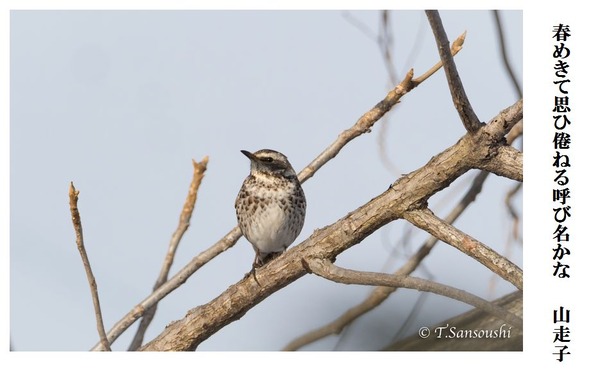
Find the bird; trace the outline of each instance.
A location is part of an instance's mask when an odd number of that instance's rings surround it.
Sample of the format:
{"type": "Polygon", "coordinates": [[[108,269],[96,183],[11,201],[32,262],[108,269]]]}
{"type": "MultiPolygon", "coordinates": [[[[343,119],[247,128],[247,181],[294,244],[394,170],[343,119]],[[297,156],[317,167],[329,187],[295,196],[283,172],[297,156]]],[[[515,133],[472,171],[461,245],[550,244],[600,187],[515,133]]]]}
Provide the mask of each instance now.
{"type": "Polygon", "coordinates": [[[306,213],[306,198],[296,173],[284,154],[270,149],[262,149],[252,153],[245,150],[240,150],[250,161],[250,173],[243,182],[235,202],[235,207],[238,224],[243,235],[252,245],[255,252],[252,271],[256,280],[255,271],[287,249],[299,235],[303,227],[306,213]]]}

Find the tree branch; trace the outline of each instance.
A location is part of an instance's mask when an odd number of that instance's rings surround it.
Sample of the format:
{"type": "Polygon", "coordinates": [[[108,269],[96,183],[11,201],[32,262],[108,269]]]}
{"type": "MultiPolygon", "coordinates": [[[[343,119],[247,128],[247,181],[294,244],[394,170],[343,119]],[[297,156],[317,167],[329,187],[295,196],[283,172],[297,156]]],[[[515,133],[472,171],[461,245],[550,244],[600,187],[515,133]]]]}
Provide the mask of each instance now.
{"type": "MultiPolygon", "coordinates": [[[[388,156],[386,148],[386,141],[388,130],[387,122],[384,117],[384,121],[381,123],[378,138],[378,143],[382,160],[384,164],[390,171],[398,176],[400,175],[397,168],[394,165],[388,156]]],[[[417,86],[427,79],[440,69],[444,64],[440,61],[423,74],[412,81],[413,87],[417,86]]],[[[458,37],[453,43],[451,49],[451,53],[454,57],[462,48],[466,37],[466,32],[458,37]]],[[[387,64],[388,70],[391,64],[387,64]]]]}
{"type": "Polygon", "coordinates": [[[91,267],[84,244],[83,235],[83,231],[77,203],[78,203],[78,199],[79,191],[75,189],[72,181],[69,190],[69,201],[72,220],[76,236],[76,244],[81,256],[91,292],[95,312],[97,328],[99,335],[101,344],[105,351],[110,351],[110,343],[109,343],[105,332],[96,282],[91,267]]]}
{"type": "MultiPolygon", "coordinates": [[[[365,114],[359,118],[355,125],[341,133],[336,140],[306,167],[297,175],[302,183],[313,176],[315,172],[327,162],[336,156],[343,147],[353,139],[363,134],[371,131],[371,127],[386,113],[405,95],[421,83],[426,80],[437,71],[440,67],[438,63],[425,73],[415,79],[412,79],[414,73],[412,69],[407,73],[404,79],[392,90],[388,93],[386,97],[365,114]]],[[[453,55],[457,54],[460,50],[464,41],[464,34],[457,38],[453,45],[453,55]]]]}
{"type": "Polygon", "coordinates": [[[444,65],[445,72],[449,87],[455,107],[466,130],[471,133],[476,132],[484,124],[480,122],[469,101],[463,86],[449,47],[449,42],[438,11],[429,10],[425,11],[431,26],[437,45],[440,57],[444,65]]]}
{"type": "Polygon", "coordinates": [[[393,36],[391,32],[391,24],[389,21],[390,17],[388,9],[380,12],[381,17],[380,22],[380,32],[378,35],[378,42],[379,46],[389,78],[391,86],[397,83],[398,78],[396,74],[396,68],[394,64],[391,52],[393,40],[393,36]]]}
{"type": "Polygon", "coordinates": [[[478,168],[516,181],[523,182],[523,153],[520,151],[510,146],[500,146],[497,151],[497,153],[493,159],[481,161],[481,163],[478,168]]]}
{"type": "MultiPolygon", "coordinates": [[[[193,176],[183,208],[180,214],[179,223],[171,238],[166,256],[157,280],[152,291],[155,291],[166,282],[170,270],[180,241],[190,225],[191,218],[196,202],[198,190],[207,168],[208,160],[208,155],[199,163],[192,159],[193,167],[193,176]]],[[[142,345],[145,333],[150,324],[153,319],[157,309],[157,303],[147,309],[141,320],[137,331],[129,347],[130,352],[136,350],[142,345]]]]}
{"type": "Polygon", "coordinates": [[[412,68],[400,83],[386,95],[386,97],[365,114],[359,118],[357,122],[350,128],[344,131],[338,135],[337,139],[298,174],[299,181],[303,182],[313,176],[315,172],[319,169],[326,163],[337,155],[345,145],[355,138],[363,134],[371,131],[371,127],[396,104],[401,100],[399,99],[415,87],[412,82],[412,78],[414,74],[412,68]]]}
{"type": "MultiPolygon", "coordinates": [[[[354,320],[378,306],[390,296],[398,288],[383,286],[377,286],[364,301],[353,307],[331,322],[304,334],[293,340],[289,344],[284,347],[284,350],[296,350],[313,342],[333,334],[339,334],[343,329],[354,321],[354,320]]],[[[476,199],[477,195],[481,192],[485,179],[489,176],[489,172],[480,171],[473,181],[470,188],[463,197],[445,219],[445,223],[453,224],[466,208],[476,199]]],[[[430,236],[402,267],[401,267],[393,274],[399,276],[406,276],[410,274],[420,265],[422,260],[428,255],[439,240],[435,236],[430,236]]]]}
{"type": "MultiPolygon", "coordinates": [[[[415,79],[414,78],[414,83],[418,85],[423,81],[428,78],[436,72],[443,66],[443,62],[441,60],[421,76],[415,79]]],[[[452,45],[450,50],[453,57],[463,48],[464,42],[466,38],[466,30],[454,41],[452,45]]]]}
{"type": "MultiPolygon", "coordinates": [[[[332,334],[338,334],[347,326],[351,324],[354,320],[378,306],[388,298],[397,289],[392,287],[380,286],[374,288],[367,298],[355,306],[349,309],[337,318],[330,322],[305,334],[298,337],[285,346],[283,350],[295,350],[332,334]]],[[[453,224],[466,208],[473,202],[481,191],[484,183],[490,172],[482,171],[477,174],[473,181],[470,188],[450,213],[446,217],[444,221],[449,224],[453,224]]],[[[430,236],[402,267],[393,274],[403,276],[408,275],[413,272],[430,252],[439,240],[435,236],[430,236]]],[[[510,146],[522,133],[522,120],[516,123],[506,136],[507,142],[510,146]]]]}
{"type": "MultiPolygon", "coordinates": [[[[324,228],[318,229],[307,239],[257,270],[255,275],[260,281],[260,286],[251,278],[247,277],[229,288],[210,302],[189,311],[185,318],[172,323],[156,338],[141,348],[145,350],[193,350],[204,340],[229,323],[242,317],[248,310],[271,294],[286,286],[306,273],[301,261],[309,262],[313,259],[321,259],[333,261],[338,254],[358,243],[384,225],[403,216],[407,211],[421,208],[432,195],[451,184],[455,179],[470,169],[471,159],[477,156],[488,156],[494,145],[474,142],[475,138],[467,134],[454,145],[433,158],[423,167],[398,179],[389,189],[335,223],[324,228]]],[[[514,122],[513,116],[523,116],[520,101],[502,112],[480,131],[480,140],[487,140],[489,136],[501,139],[508,130],[498,125],[498,116],[506,123],[514,122]]]]}
{"type": "Polygon", "coordinates": [[[305,262],[305,266],[312,272],[324,278],[338,283],[379,286],[414,289],[419,291],[430,292],[457,300],[471,305],[508,322],[515,327],[523,328],[523,319],[491,303],[465,291],[435,282],[416,277],[395,275],[375,272],[357,271],[339,267],[328,261],[321,259],[313,259],[309,262],[305,262]]]}
{"type": "MultiPolygon", "coordinates": [[[[228,233],[211,247],[196,256],[175,275],[137,305],[111,328],[107,335],[111,343],[127,329],[151,307],[177,288],[187,281],[187,279],[205,264],[218,255],[233,246],[241,236],[240,228],[236,226],[228,233]]],[[[416,86],[412,81],[413,71],[410,70],[403,81],[388,93],[386,97],[358,119],[355,125],[339,134],[336,140],[320,154],[306,167],[298,175],[299,181],[304,182],[314,175],[316,171],[336,156],[345,145],[355,138],[371,131],[371,126],[400,101],[401,97],[412,90],[416,86]]],[[[101,346],[97,344],[92,349],[97,349],[101,346]]]]}
{"type": "Polygon", "coordinates": [[[493,10],[492,13],[494,18],[499,40],[500,48],[504,66],[508,74],[519,97],[523,96],[522,90],[517,79],[509,60],[508,55],[506,49],[506,43],[504,37],[504,33],[501,20],[500,15],[498,10],[493,10]]]}
{"type": "Polygon", "coordinates": [[[520,290],[523,290],[523,273],[520,268],[482,243],[474,239],[453,226],[436,217],[431,211],[427,209],[421,210],[412,210],[404,213],[404,218],[417,227],[429,233],[475,259],[490,270],[511,283],[520,290]]]}
{"type": "Polygon", "coordinates": [[[518,183],[510,190],[509,190],[505,197],[504,201],[508,211],[510,215],[513,220],[513,236],[518,242],[523,243],[523,238],[519,228],[520,217],[511,202],[513,198],[522,188],[522,183],[518,183]]]}

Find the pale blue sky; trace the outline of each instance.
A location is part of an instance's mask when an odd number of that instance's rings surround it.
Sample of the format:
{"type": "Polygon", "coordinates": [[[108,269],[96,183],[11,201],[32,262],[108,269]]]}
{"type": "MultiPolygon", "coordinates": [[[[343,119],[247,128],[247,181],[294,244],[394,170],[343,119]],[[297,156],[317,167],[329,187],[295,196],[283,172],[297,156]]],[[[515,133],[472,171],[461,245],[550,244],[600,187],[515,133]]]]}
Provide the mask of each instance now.
{"type": "MultiPolygon", "coordinates": [[[[338,11],[227,11],[115,12],[30,11],[11,13],[11,339],[15,350],[88,350],[98,339],[88,285],[74,241],[67,195],[70,180],[81,191],[79,203],[88,253],[96,276],[106,326],[109,328],[152,290],[191,179],[191,159],[211,158],[202,184],[192,224],[180,246],[174,266],[175,271],[235,226],[234,198],[250,167],[239,149],[271,148],[283,152],[298,172],[359,117],[387,94],[388,78],[376,43],[338,11]]],[[[333,319],[368,295],[369,287],[337,285],[310,274],[277,293],[199,346],[201,350],[278,350],[295,337],[333,319]]],[[[296,243],[308,237],[313,230],[332,223],[385,190],[396,177],[382,165],[378,150],[379,123],[372,132],[355,140],[304,185],[308,203],[306,225],[296,243]]],[[[387,146],[390,157],[403,173],[412,171],[455,142],[464,132],[450,98],[443,72],[439,72],[404,98],[389,116],[387,146]]],[[[492,16],[488,11],[456,12],[441,12],[450,41],[466,30],[467,42],[456,60],[466,91],[480,119],[486,121],[518,99],[501,65],[492,16]]],[[[245,239],[207,265],[161,303],[146,339],[154,337],[171,321],[183,317],[188,309],[207,302],[249,271],[254,253],[245,239]]],[[[522,266],[522,248],[507,242],[511,223],[502,198],[513,183],[495,176],[486,183],[483,193],[456,225],[522,266]]],[[[338,258],[340,266],[375,271],[396,269],[426,238],[400,221],[390,224],[338,258]],[[410,242],[390,263],[390,247],[411,230],[410,242]]],[[[491,299],[512,291],[513,287],[454,249],[439,244],[425,263],[436,280],[491,299]]],[[[418,76],[434,64],[439,56],[424,13],[417,11],[391,13],[397,74],[402,75],[412,66],[418,76]]],[[[412,291],[399,291],[387,302],[348,330],[338,349],[371,350],[387,345],[418,295],[412,291]]],[[[411,331],[469,309],[466,305],[430,295],[411,331]]],[[[503,11],[511,60],[521,81],[523,41],[522,13],[503,11]]],[[[430,204],[443,215],[465,189],[459,185],[433,197],[430,204]]],[[[379,12],[350,12],[351,17],[377,33],[379,12]]],[[[126,349],[137,323],[114,343],[115,349],[126,349]]],[[[332,349],[339,339],[331,336],[308,349],[332,349]]]]}

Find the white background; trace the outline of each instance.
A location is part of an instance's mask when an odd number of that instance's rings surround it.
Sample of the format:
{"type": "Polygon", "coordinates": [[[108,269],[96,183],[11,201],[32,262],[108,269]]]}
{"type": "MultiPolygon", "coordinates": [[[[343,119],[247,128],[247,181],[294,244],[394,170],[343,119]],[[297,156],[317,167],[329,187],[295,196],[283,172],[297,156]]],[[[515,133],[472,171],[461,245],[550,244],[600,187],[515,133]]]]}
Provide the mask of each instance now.
{"type": "MultiPolygon", "coordinates": [[[[210,157],[209,169],[201,187],[192,225],[177,252],[176,270],[235,226],[233,202],[249,165],[239,149],[273,148],[285,153],[298,171],[388,92],[387,75],[376,43],[338,11],[320,12],[95,12],[13,13],[11,20],[10,339],[15,350],[87,350],[97,339],[89,290],[74,242],[66,192],[71,179],[81,192],[80,201],[86,244],[98,283],[105,321],[109,327],[148,294],[155,280],[189,184],[192,158],[210,157]]],[[[539,304],[526,304],[526,351],[515,358],[553,363],[551,308],[575,302],[568,294],[583,284],[572,281],[569,289],[546,277],[551,234],[551,203],[534,183],[547,176],[544,186],[551,187],[550,149],[543,149],[551,117],[544,102],[553,96],[550,27],[568,16],[562,11],[540,23],[543,9],[528,18],[525,11],[525,63],[526,125],[532,117],[526,140],[525,229],[525,274],[539,304]],[[550,75],[540,81],[542,70],[550,75]]],[[[267,299],[243,317],[203,343],[199,350],[277,350],[297,336],[332,319],[368,295],[369,288],[335,285],[309,275],[267,299]]],[[[300,242],[315,229],[330,224],[386,189],[397,176],[382,165],[377,145],[379,125],[372,132],[354,141],[304,185],[309,209],[300,242]]],[[[387,150],[401,172],[410,172],[453,143],[464,133],[454,109],[441,71],[405,97],[389,116],[387,150]]],[[[467,29],[466,48],[455,58],[467,92],[480,119],[486,121],[517,99],[500,64],[490,12],[441,12],[450,41],[467,29]]],[[[148,336],[157,335],[170,320],[181,318],[188,309],[208,301],[250,270],[252,248],[242,239],[234,248],[212,261],[161,303],[148,336]]],[[[521,265],[523,256],[519,247],[507,245],[510,221],[501,201],[512,183],[502,178],[488,182],[478,200],[456,225],[521,265]]],[[[396,221],[338,258],[340,266],[367,270],[395,270],[426,237],[396,221]],[[409,243],[390,259],[390,247],[409,233],[409,243]]],[[[340,341],[332,336],[308,349],[375,350],[387,344],[408,312],[417,293],[403,291],[348,331],[340,341]]],[[[456,250],[440,245],[425,262],[435,279],[491,299],[514,289],[456,250]]],[[[394,58],[400,76],[412,66],[418,76],[437,61],[437,49],[423,12],[393,12],[394,58]]],[[[465,305],[433,296],[428,298],[414,329],[468,309],[465,305]]],[[[503,12],[512,62],[521,75],[523,26],[520,12],[503,12]]],[[[433,198],[429,204],[442,215],[465,188],[458,185],[433,198]]],[[[377,32],[378,12],[351,12],[352,17],[377,32]]],[[[573,219],[573,235],[581,246],[587,234],[580,219],[573,219]]],[[[574,92],[585,87],[584,67],[573,68],[574,92]]],[[[584,131],[574,153],[585,156],[585,148],[593,146],[584,131]]],[[[573,52],[584,55],[583,31],[573,41],[573,52]]],[[[115,344],[115,349],[125,349],[132,335],[128,331],[115,344]]],[[[574,170],[572,182],[586,186],[586,176],[574,170]]],[[[582,359],[582,345],[573,343],[573,360],[582,359]]],[[[584,122],[584,98],[580,100],[580,121],[584,122]]],[[[581,211],[588,192],[580,190],[581,211]]],[[[583,261],[577,274],[586,274],[583,261]]]]}

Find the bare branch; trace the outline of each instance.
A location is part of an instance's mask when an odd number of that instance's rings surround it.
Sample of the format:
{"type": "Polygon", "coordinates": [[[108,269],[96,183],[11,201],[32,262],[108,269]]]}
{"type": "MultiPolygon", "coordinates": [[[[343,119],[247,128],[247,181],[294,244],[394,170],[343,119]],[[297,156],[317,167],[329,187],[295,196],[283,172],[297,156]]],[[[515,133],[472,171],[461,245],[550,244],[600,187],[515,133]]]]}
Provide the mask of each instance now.
{"type": "Polygon", "coordinates": [[[523,273],[520,268],[482,243],[476,240],[435,216],[431,211],[427,209],[421,210],[412,210],[404,213],[404,218],[419,228],[428,232],[443,241],[456,248],[475,259],[495,273],[512,284],[520,290],[523,290],[523,273]]]}
{"type": "MultiPolygon", "coordinates": [[[[283,350],[294,350],[330,335],[339,333],[356,319],[366,313],[378,306],[388,298],[397,289],[392,287],[379,286],[374,289],[368,297],[357,305],[349,309],[336,319],[293,340],[283,350]]],[[[484,183],[490,172],[480,171],[471,184],[470,188],[459,202],[443,221],[449,224],[453,224],[456,220],[471,203],[475,201],[477,196],[481,191],[484,183]]],[[[436,237],[430,236],[426,241],[404,265],[393,274],[403,276],[408,275],[414,271],[425,257],[427,256],[438,241],[436,237]]],[[[507,142],[510,146],[522,133],[522,120],[519,120],[506,136],[507,142]]],[[[523,183],[518,183],[519,186],[523,183]]]]}
{"type": "MultiPolygon", "coordinates": [[[[134,323],[150,307],[154,305],[185,282],[193,274],[206,263],[221,253],[233,246],[241,236],[240,228],[236,226],[229,233],[208,249],[195,256],[189,263],[170,279],[137,305],[111,328],[107,335],[111,343],[134,323]]],[[[314,175],[321,167],[336,156],[345,145],[355,138],[370,131],[372,125],[390,110],[394,105],[398,103],[401,97],[412,90],[415,86],[412,81],[413,71],[411,70],[401,82],[381,101],[370,110],[358,119],[355,125],[339,134],[336,140],[298,174],[299,181],[304,182],[314,175]]],[[[98,344],[91,349],[100,348],[98,344]]]]}
{"type": "MultiPolygon", "coordinates": [[[[191,218],[196,202],[198,190],[207,168],[208,160],[208,155],[199,163],[193,160],[193,176],[183,208],[181,212],[178,225],[170,241],[167,253],[157,280],[152,291],[155,291],[166,282],[170,270],[180,241],[190,225],[191,218]]],[[[141,320],[137,331],[129,347],[129,351],[137,350],[142,345],[145,333],[154,317],[158,305],[156,304],[148,308],[141,320]]]]}
{"type": "MultiPolygon", "coordinates": [[[[357,305],[349,309],[340,316],[331,322],[313,330],[293,340],[283,348],[285,350],[295,350],[332,334],[338,334],[347,326],[359,317],[372,310],[386,300],[398,288],[383,286],[378,286],[371,292],[367,298],[357,305]]],[[[485,179],[489,176],[489,172],[481,171],[475,178],[471,184],[470,188],[467,192],[445,219],[448,224],[453,224],[466,208],[476,199],[477,195],[481,192],[485,179]]],[[[425,242],[411,257],[407,262],[394,273],[394,275],[401,276],[406,276],[413,272],[419,265],[424,258],[428,255],[439,240],[435,236],[430,236],[425,242]]]]}
{"type": "Polygon", "coordinates": [[[488,171],[518,181],[523,181],[523,156],[521,152],[511,146],[507,146],[506,143],[512,143],[516,137],[520,135],[518,128],[522,130],[523,102],[521,98],[515,105],[508,108],[486,125],[482,127],[480,132],[472,136],[479,137],[484,137],[488,140],[480,140],[475,142],[488,142],[497,145],[493,150],[478,149],[488,154],[487,156],[479,155],[474,159],[472,167],[488,171]],[[516,110],[518,114],[514,115],[516,110]]]}
{"type": "Polygon", "coordinates": [[[353,16],[350,12],[346,11],[342,11],[341,14],[349,23],[353,25],[359,30],[368,38],[375,42],[379,41],[378,40],[377,34],[373,31],[364,23],[358,19],[353,16]]]}
{"type": "MultiPolygon", "coordinates": [[[[523,91],[508,58],[508,55],[506,51],[506,43],[504,37],[504,30],[500,16],[500,12],[497,10],[493,10],[492,12],[498,34],[498,38],[500,42],[500,51],[502,55],[502,60],[507,73],[511,80],[516,93],[521,97],[523,96],[523,91]]],[[[512,198],[521,190],[523,183],[518,183],[506,194],[505,203],[508,211],[513,219],[513,236],[522,243],[523,239],[519,232],[519,226],[520,218],[511,203],[512,198]]],[[[506,138],[510,141],[511,137],[515,138],[523,134],[523,120],[516,124],[506,138]]]]}
{"type": "Polygon", "coordinates": [[[339,267],[328,261],[321,259],[313,259],[305,264],[311,272],[327,279],[338,283],[379,286],[414,289],[419,291],[430,292],[460,301],[481,309],[520,328],[523,326],[523,320],[506,310],[465,291],[428,280],[409,276],[402,276],[383,273],[351,270],[339,267]]]}
{"type": "Polygon", "coordinates": [[[393,61],[391,52],[393,41],[393,35],[391,31],[391,24],[389,20],[390,16],[388,10],[382,10],[381,15],[380,32],[378,36],[378,42],[384,61],[390,82],[391,85],[396,84],[398,79],[393,61]]]}
{"type": "Polygon", "coordinates": [[[508,74],[519,97],[523,96],[522,90],[511,65],[507,55],[505,38],[502,24],[499,12],[498,10],[492,10],[498,35],[500,46],[500,50],[502,55],[503,63],[508,74]]]}
{"type": "MultiPolygon", "coordinates": [[[[213,258],[233,246],[241,236],[240,228],[236,227],[209,248],[193,258],[192,261],[185,266],[166,282],[154,291],[114,325],[106,335],[111,343],[134,323],[138,319],[143,316],[146,310],[156,304],[170,293],[182,285],[199,269],[213,258]]],[[[91,350],[97,350],[101,345],[97,344],[91,350]]]]}
{"type": "Polygon", "coordinates": [[[83,235],[83,231],[77,203],[78,203],[78,199],[79,191],[75,189],[72,181],[69,190],[69,201],[72,220],[76,236],[76,244],[81,256],[91,292],[95,312],[97,328],[99,334],[101,347],[106,351],[110,351],[110,343],[108,342],[103,323],[101,310],[96,281],[92,271],[91,267],[84,244],[83,235]]]}
{"type": "Polygon", "coordinates": [[[522,188],[522,183],[517,183],[506,195],[504,200],[508,210],[513,220],[513,237],[517,240],[522,244],[523,238],[520,232],[519,227],[520,217],[513,206],[511,202],[514,197],[522,188]]]}
{"type": "MultiPolygon", "coordinates": [[[[418,85],[419,84],[428,78],[436,72],[443,66],[443,62],[440,61],[422,75],[419,77],[414,79],[413,82],[418,85]]],[[[466,38],[466,30],[454,41],[451,47],[451,55],[454,56],[463,48],[464,42],[466,38]]]]}
{"type": "Polygon", "coordinates": [[[510,146],[502,146],[498,148],[498,152],[494,159],[482,161],[482,163],[477,167],[482,170],[488,171],[497,175],[509,178],[516,181],[523,182],[523,154],[518,150],[510,146]]]}
{"type": "MultiPolygon", "coordinates": [[[[387,125],[386,117],[384,117],[382,121],[378,135],[378,144],[382,161],[384,166],[398,177],[401,173],[399,170],[394,164],[389,157],[386,148],[386,140],[389,128],[387,125]]],[[[440,61],[423,74],[413,80],[413,85],[416,86],[423,82],[440,69],[443,65],[441,61],[440,61]]],[[[457,53],[462,49],[466,35],[466,31],[458,37],[453,43],[451,48],[451,52],[454,57],[457,53]]],[[[386,61],[386,66],[388,70],[394,66],[386,61]]],[[[386,47],[386,53],[387,53],[390,49],[386,47]]],[[[385,53],[384,58],[388,59],[385,53]]],[[[395,77],[394,75],[389,77],[395,77]]]]}
{"type": "MultiPolygon", "coordinates": [[[[399,179],[386,191],[330,226],[317,230],[307,239],[257,270],[255,275],[260,285],[252,278],[247,277],[230,287],[220,295],[207,304],[191,309],[183,319],[173,322],[157,337],[141,348],[145,350],[193,350],[204,340],[229,323],[240,318],[251,308],[267,297],[305,274],[302,262],[309,262],[313,259],[322,259],[333,261],[338,254],[357,244],[381,227],[392,221],[402,217],[407,211],[421,208],[428,198],[440,190],[448,186],[458,177],[468,170],[473,158],[480,156],[487,156],[496,145],[474,142],[473,137],[466,135],[454,145],[433,158],[423,167],[399,179]]],[[[515,122],[513,116],[522,115],[522,111],[515,107],[523,107],[520,101],[501,113],[482,129],[480,139],[485,140],[488,136],[502,138],[507,130],[497,124],[500,116],[507,123],[515,122]]],[[[474,255],[480,255],[482,250],[475,247],[474,255]]]]}
{"type": "Polygon", "coordinates": [[[371,127],[396,104],[399,102],[401,97],[412,90],[414,86],[412,82],[413,70],[411,69],[400,83],[386,95],[384,99],[378,103],[370,110],[358,119],[358,121],[350,128],[339,134],[336,140],[299,173],[298,178],[302,183],[314,175],[314,173],[330,160],[336,156],[345,145],[355,138],[363,134],[371,131],[371,127]]]}
{"type": "Polygon", "coordinates": [[[466,130],[471,133],[477,131],[483,124],[479,120],[472,107],[468,99],[451,53],[447,36],[445,31],[438,11],[429,10],[425,11],[430,23],[437,44],[441,59],[443,63],[446,76],[454,104],[466,130]]]}
{"type": "MultiPolygon", "coordinates": [[[[386,113],[396,104],[400,101],[400,98],[427,79],[440,68],[437,64],[425,73],[415,79],[412,78],[414,74],[412,68],[403,79],[393,90],[388,93],[386,97],[365,114],[350,128],[342,132],[338,137],[335,142],[326,149],[305,168],[297,175],[302,183],[314,175],[314,173],[328,161],[336,156],[343,147],[353,139],[365,133],[370,132],[372,126],[386,113]]],[[[455,55],[462,47],[464,42],[465,34],[462,34],[453,45],[453,51],[455,55]]]]}

